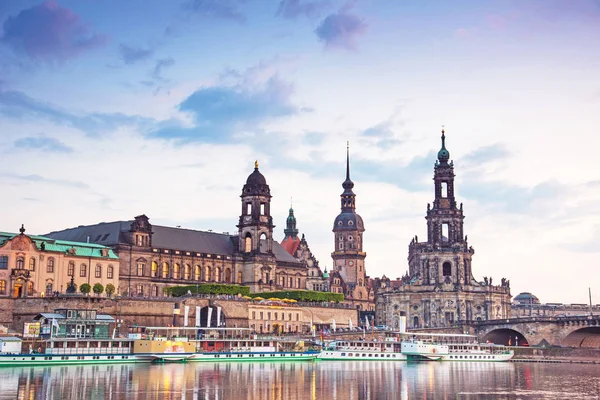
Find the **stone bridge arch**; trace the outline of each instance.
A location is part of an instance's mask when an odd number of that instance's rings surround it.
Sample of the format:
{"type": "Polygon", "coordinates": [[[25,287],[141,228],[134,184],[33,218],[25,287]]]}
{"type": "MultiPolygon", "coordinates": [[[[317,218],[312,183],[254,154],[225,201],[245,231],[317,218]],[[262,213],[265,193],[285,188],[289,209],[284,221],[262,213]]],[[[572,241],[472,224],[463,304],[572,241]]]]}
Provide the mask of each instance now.
{"type": "Polygon", "coordinates": [[[504,328],[500,328],[496,329],[492,329],[480,339],[485,342],[510,346],[528,346],[529,342],[524,334],[514,329],[504,328]]]}

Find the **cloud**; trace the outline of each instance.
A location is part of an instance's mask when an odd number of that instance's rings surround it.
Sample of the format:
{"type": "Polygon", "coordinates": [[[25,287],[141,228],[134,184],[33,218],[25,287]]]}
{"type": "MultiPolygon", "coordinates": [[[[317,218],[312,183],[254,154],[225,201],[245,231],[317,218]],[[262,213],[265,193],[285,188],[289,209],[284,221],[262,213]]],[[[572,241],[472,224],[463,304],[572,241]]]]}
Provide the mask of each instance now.
{"type": "Polygon", "coordinates": [[[7,19],[3,24],[4,32],[1,41],[17,53],[25,55],[36,61],[53,62],[63,62],[84,52],[103,46],[108,41],[105,36],[90,32],[86,24],[81,21],[79,16],[69,9],[62,7],[53,1],[45,1],[45,2],[24,10],[15,16],[7,19]]]}
{"type": "Polygon", "coordinates": [[[42,150],[46,152],[63,153],[69,153],[73,152],[73,149],[58,140],[54,138],[48,137],[40,136],[38,137],[27,137],[19,139],[14,142],[14,146],[17,148],[26,149],[31,149],[42,150]]]}
{"type": "Polygon", "coordinates": [[[79,115],[69,111],[63,110],[49,103],[32,98],[22,92],[16,91],[0,91],[0,115],[14,119],[38,119],[47,120],[59,124],[73,127],[80,130],[89,135],[93,135],[102,132],[112,130],[125,125],[138,125],[142,126],[153,122],[146,118],[135,116],[131,116],[119,113],[108,114],[100,113],[83,113],[79,115]]]}
{"type": "Polygon", "coordinates": [[[175,64],[175,63],[174,59],[169,57],[170,58],[161,59],[157,60],[157,61],[152,74],[155,79],[163,80],[162,79],[162,70],[171,66],[175,64]]]}
{"type": "Polygon", "coordinates": [[[513,154],[509,151],[504,144],[497,143],[487,146],[481,147],[469,153],[462,158],[462,161],[466,164],[479,165],[483,163],[488,162],[507,159],[513,154]]]}
{"type": "Polygon", "coordinates": [[[293,104],[291,98],[293,91],[292,85],[282,80],[270,70],[270,66],[265,65],[248,69],[245,73],[230,73],[223,75],[218,84],[198,89],[179,104],[178,109],[190,117],[191,121],[191,126],[183,126],[179,123],[172,121],[165,124],[159,129],[153,132],[148,136],[157,138],[176,139],[187,141],[224,142],[237,134],[238,139],[243,138],[243,133],[256,129],[262,122],[276,118],[290,116],[303,112],[293,104]],[[229,81],[234,77],[235,83],[229,84],[224,82],[229,81]]]}
{"type": "Polygon", "coordinates": [[[313,1],[291,0],[282,0],[279,5],[276,15],[280,16],[287,19],[295,19],[300,16],[305,16],[309,18],[313,18],[318,17],[321,12],[329,3],[329,1],[313,1]]]}
{"type": "Polygon", "coordinates": [[[600,240],[600,226],[595,226],[592,236],[584,240],[578,242],[563,244],[561,245],[565,248],[572,251],[586,253],[596,253],[600,252],[600,248],[598,244],[600,240]]]}
{"type": "Polygon", "coordinates": [[[335,13],[331,14],[324,19],[315,31],[318,38],[325,43],[326,48],[331,49],[356,50],[356,41],[358,37],[366,32],[368,26],[362,19],[355,15],[350,13],[347,9],[343,9],[335,13]]]}
{"type": "Polygon", "coordinates": [[[119,47],[119,51],[122,59],[124,63],[129,65],[141,61],[145,60],[151,57],[154,53],[154,51],[150,49],[136,48],[121,44],[119,47]]]}
{"type": "Polygon", "coordinates": [[[216,18],[233,20],[242,23],[246,21],[246,17],[240,10],[240,5],[246,2],[243,0],[190,0],[184,4],[184,9],[191,11],[195,13],[216,18]]]}
{"type": "Polygon", "coordinates": [[[18,181],[27,182],[39,183],[46,184],[69,187],[80,189],[89,189],[89,187],[86,183],[79,181],[75,181],[60,179],[47,178],[37,174],[22,175],[11,173],[0,173],[0,177],[4,177],[18,181]]]}

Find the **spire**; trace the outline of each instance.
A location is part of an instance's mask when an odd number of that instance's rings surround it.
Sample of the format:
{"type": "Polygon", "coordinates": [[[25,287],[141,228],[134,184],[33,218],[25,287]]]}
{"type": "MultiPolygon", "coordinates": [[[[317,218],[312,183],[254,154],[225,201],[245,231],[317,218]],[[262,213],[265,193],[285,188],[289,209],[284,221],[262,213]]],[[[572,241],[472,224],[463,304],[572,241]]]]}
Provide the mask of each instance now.
{"type": "Polygon", "coordinates": [[[22,224],[21,228],[19,230],[21,235],[24,235],[25,231],[26,231],[24,227],[24,224],[22,224]]]}
{"type": "Polygon", "coordinates": [[[258,162],[256,159],[254,164],[255,166],[255,170],[258,170],[259,166],[258,162]]]}
{"type": "Polygon", "coordinates": [[[292,207],[290,207],[289,212],[289,214],[286,221],[286,229],[284,229],[285,238],[290,237],[293,239],[297,239],[298,230],[296,227],[296,219],[294,215],[294,211],[292,207]]]}
{"type": "Polygon", "coordinates": [[[349,141],[347,141],[347,156],[346,175],[346,179],[343,183],[342,185],[345,190],[344,194],[345,193],[349,194],[353,194],[352,191],[353,186],[354,188],[354,183],[351,181],[350,176],[349,155],[349,141]]]}
{"type": "Polygon", "coordinates": [[[442,134],[441,138],[442,142],[442,146],[439,152],[438,153],[438,159],[441,164],[447,164],[448,161],[450,157],[450,155],[448,151],[445,146],[445,130],[443,125],[442,128],[442,134]]]}

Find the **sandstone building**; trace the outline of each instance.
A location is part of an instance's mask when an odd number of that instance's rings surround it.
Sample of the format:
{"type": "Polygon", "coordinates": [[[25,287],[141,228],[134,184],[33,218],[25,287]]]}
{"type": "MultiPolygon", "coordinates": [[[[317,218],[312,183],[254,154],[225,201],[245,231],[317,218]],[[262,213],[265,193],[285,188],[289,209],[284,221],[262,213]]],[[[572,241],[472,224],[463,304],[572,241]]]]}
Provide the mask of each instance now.
{"type": "Polygon", "coordinates": [[[378,282],[378,293],[376,302],[377,322],[396,328],[399,326],[399,316],[406,316],[410,327],[439,327],[451,325],[456,322],[489,320],[509,317],[511,309],[509,284],[503,278],[500,285],[492,285],[492,278],[479,282],[474,277],[472,269],[472,257],[475,251],[468,243],[463,228],[464,216],[462,203],[458,205],[455,198],[454,173],[454,166],[449,153],[445,146],[445,134],[442,130],[442,146],[438,154],[434,169],[434,198],[433,205],[427,204],[427,240],[420,242],[416,236],[410,241],[408,258],[409,270],[407,275],[399,281],[393,282],[384,277],[378,282]]]}
{"type": "Polygon", "coordinates": [[[22,225],[19,234],[0,232],[0,297],[13,297],[18,298],[40,296],[52,296],[56,291],[64,292],[72,279],[78,287],[85,282],[93,286],[97,283],[102,284],[104,288],[111,283],[115,288],[119,286],[119,259],[110,248],[98,244],[63,241],[41,236],[31,236],[25,234],[25,229],[22,225]]]}

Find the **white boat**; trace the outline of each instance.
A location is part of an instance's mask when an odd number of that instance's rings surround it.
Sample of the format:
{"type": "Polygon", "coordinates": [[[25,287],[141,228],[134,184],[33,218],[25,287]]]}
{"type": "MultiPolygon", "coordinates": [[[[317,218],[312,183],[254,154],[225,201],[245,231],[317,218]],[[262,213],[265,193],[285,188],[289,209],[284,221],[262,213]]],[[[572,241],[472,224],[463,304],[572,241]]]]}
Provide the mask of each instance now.
{"type": "Polygon", "coordinates": [[[407,361],[407,356],[401,352],[401,342],[394,340],[379,341],[351,340],[346,340],[332,341],[326,344],[322,351],[318,354],[317,359],[322,360],[347,360],[392,361],[407,361]]]}

